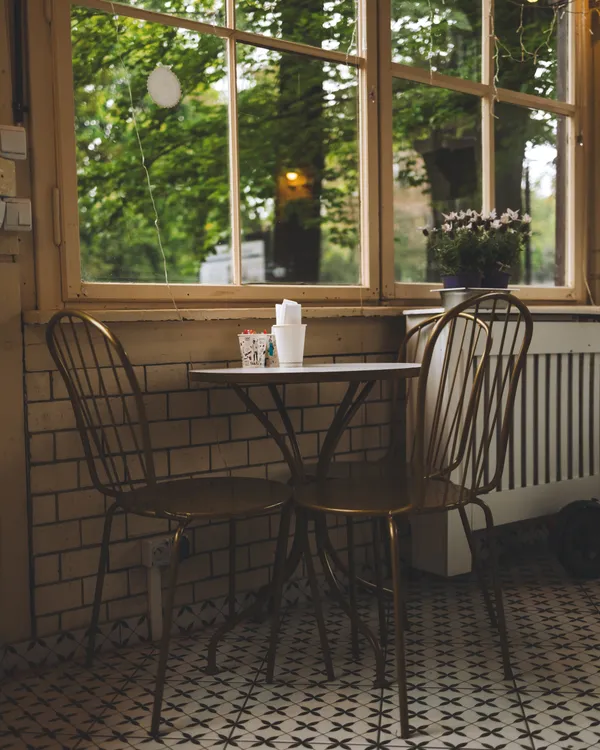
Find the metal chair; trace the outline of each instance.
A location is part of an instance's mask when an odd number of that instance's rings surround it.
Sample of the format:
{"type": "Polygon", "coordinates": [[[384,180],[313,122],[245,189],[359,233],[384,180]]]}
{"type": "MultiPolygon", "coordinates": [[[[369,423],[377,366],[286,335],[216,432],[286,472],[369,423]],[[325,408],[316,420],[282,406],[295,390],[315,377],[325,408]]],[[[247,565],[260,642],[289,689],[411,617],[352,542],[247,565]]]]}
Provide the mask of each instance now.
{"type": "MultiPolygon", "coordinates": [[[[283,566],[287,545],[291,508],[291,490],[281,483],[254,478],[210,477],[164,481],[157,480],[144,401],[135,373],[122,345],[108,327],[84,312],[64,310],[54,315],[47,327],[47,344],[66,386],[74,412],[92,482],[97,489],[114,500],[106,513],[87,651],[87,664],[92,664],[108,555],[112,520],[117,511],[172,521],[176,525],[171,552],[169,580],[159,658],[151,731],[156,737],[159,729],[182,534],[192,520],[232,520],[281,511],[282,515],[276,553],[276,568],[283,566]]],[[[248,609],[230,618],[227,623],[216,631],[209,647],[208,672],[216,673],[216,648],[221,636],[252,612],[248,609]]],[[[273,622],[279,617],[277,608],[273,622]]]]}
{"type": "Polygon", "coordinates": [[[354,628],[366,636],[375,650],[379,685],[384,681],[382,652],[374,636],[343,598],[332,567],[333,551],[328,543],[325,520],[326,514],[342,514],[349,518],[380,518],[386,521],[392,555],[392,582],[401,737],[409,736],[408,706],[404,638],[406,607],[399,553],[398,520],[421,514],[458,510],[473,558],[474,568],[492,624],[498,628],[505,678],[512,677],[502,596],[497,569],[492,512],[482,497],[499,486],[510,434],[515,394],[532,336],[533,325],[531,315],[523,303],[509,293],[497,292],[469,300],[440,316],[423,323],[408,334],[405,344],[406,358],[421,360],[421,371],[415,383],[407,385],[407,462],[403,465],[373,466],[370,477],[359,472],[352,476],[318,480],[295,488],[295,503],[314,517],[318,551],[325,574],[333,591],[352,619],[354,628]],[[465,507],[469,502],[478,505],[484,512],[490,552],[490,566],[494,603],[489,593],[485,572],[475,546],[465,507]]]}

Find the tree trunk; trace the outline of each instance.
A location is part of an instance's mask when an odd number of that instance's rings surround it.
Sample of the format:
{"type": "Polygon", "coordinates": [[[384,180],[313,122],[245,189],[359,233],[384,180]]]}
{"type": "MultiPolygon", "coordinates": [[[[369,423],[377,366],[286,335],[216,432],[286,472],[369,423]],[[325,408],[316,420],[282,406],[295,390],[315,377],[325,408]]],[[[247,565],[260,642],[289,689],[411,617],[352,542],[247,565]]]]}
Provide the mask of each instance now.
{"type": "MultiPolygon", "coordinates": [[[[321,198],[325,152],[324,85],[325,75],[322,62],[303,56],[282,52],[279,68],[279,92],[278,113],[280,124],[275,180],[277,185],[273,253],[273,265],[280,270],[279,282],[318,283],[321,248],[321,198]],[[299,177],[296,181],[285,178],[288,173],[296,173],[299,177]]],[[[323,0],[304,0],[300,2],[281,2],[282,16],[282,29],[284,38],[294,38],[298,28],[306,29],[305,43],[321,47],[323,0]]]]}
{"type": "MultiPolygon", "coordinates": [[[[424,149],[422,144],[414,144],[420,147],[429,182],[434,224],[438,226],[443,222],[442,214],[472,208],[478,208],[481,201],[479,186],[480,162],[480,148],[474,137],[451,141],[439,133],[435,133],[427,143],[434,147],[424,149]],[[444,145],[435,145],[442,141],[444,145]]],[[[438,273],[434,265],[431,247],[427,248],[427,281],[438,281],[438,273]]]]}
{"type": "MultiPolygon", "coordinates": [[[[524,162],[531,113],[528,109],[517,107],[513,105],[498,103],[495,110],[496,117],[495,124],[495,187],[496,197],[495,204],[499,215],[508,208],[525,212],[524,203],[524,194],[522,189],[524,162]]],[[[511,283],[519,283],[523,276],[523,258],[511,270],[511,283]]]]}

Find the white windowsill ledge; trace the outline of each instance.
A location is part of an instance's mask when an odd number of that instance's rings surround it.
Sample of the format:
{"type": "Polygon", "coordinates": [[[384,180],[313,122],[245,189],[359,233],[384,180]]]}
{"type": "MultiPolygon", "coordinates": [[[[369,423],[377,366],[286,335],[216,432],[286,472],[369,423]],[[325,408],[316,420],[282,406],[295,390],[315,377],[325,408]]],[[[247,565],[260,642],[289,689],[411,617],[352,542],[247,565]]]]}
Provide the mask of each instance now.
{"type": "MultiPolygon", "coordinates": [[[[174,308],[137,310],[87,309],[93,316],[104,322],[166,322],[173,321],[198,322],[226,320],[259,321],[274,321],[274,306],[255,308],[228,308],[182,309],[177,312],[174,308]]],[[[375,305],[371,306],[341,306],[333,307],[304,305],[303,310],[303,318],[310,319],[368,318],[396,317],[404,315],[417,316],[436,314],[444,310],[439,307],[416,307],[375,305]]],[[[569,305],[539,306],[531,305],[530,309],[537,315],[574,316],[584,316],[600,317],[600,306],[569,305]]],[[[55,311],[32,310],[23,312],[24,324],[37,325],[47,324],[55,311]]]]}
{"type": "MultiPolygon", "coordinates": [[[[178,311],[173,308],[137,310],[86,309],[91,315],[104,322],[150,322],[187,321],[240,320],[251,322],[258,320],[275,320],[275,305],[267,307],[248,308],[182,309],[178,311]]],[[[395,317],[402,315],[406,308],[395,306],[368,306],[320,307],[303,305],[303,317],[309,319],[332,319],[350,317],[354,318],[395,317]]],[[[43,311],[33,310],[22,313],[25,324],[46,324],[56,311],[43,311]]]]}

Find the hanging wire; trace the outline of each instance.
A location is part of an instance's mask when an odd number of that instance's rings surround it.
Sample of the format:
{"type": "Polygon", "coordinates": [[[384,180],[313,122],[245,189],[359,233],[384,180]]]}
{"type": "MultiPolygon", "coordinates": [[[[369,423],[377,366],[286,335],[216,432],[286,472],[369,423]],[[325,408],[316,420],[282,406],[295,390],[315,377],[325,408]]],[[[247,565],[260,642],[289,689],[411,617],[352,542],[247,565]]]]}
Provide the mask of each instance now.
{"type": "Polygon", "coordinates": [[[125,63],[121,48],[121,33],[119,27],[119,17],[113,1],[111,5],[113,13],[113,19],[117,41],[117,52],[125,78],[133,124],[140,153],[142,167],[144,171],[150,199],[154,216],[154,225],[156,232],[158,245],[161,254],[165,281],[172,303],[180,321],[183,322],[183,318],[178,306],[169,280],[167,259],[163,244],[160,226],[160,219],[154,195],[154,191],[151,180],[150,173],[146,164],[146,158],[137,119],[129,71],[125,63]]]}

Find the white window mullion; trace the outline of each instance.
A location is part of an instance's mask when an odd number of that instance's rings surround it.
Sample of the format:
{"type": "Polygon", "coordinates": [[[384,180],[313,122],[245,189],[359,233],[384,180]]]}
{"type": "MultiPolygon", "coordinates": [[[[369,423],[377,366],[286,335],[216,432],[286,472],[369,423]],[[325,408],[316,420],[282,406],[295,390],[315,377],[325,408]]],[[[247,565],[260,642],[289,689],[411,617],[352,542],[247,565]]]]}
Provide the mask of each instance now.
{"type": "Polygon", "coordinates": [[[482,141],[481,145],[482,149],[482,210],[488,212],[495,207],[495,151],[494,128],[494,102],[493,95],[484,97],[481,102],[482,126],[481,131],[482,141]]]}
{"type": "Polygon", "coordinates": [[[482,81],[487,90],[481,102],[482,172],[482,210],[487,212],[494,208],[495,200],[495,148],[494,133],[495,65],[494,54],[495,50],[493,14],[494,10],[494,0],[482,0],[482,81]]]}
{"type": "MultiPolygon", "coordinates": [[[[237,93],[237,60],[236,39],[234,32],[227,41],[228,86],[229,104],[229,160],[230,194],[231,234],[232,269],[232,284],[239,287],[242,283],[241,226],[240,199],[240,179],[239,156],[237,93]]],[[[230,29],[235,29],[235,0],[227,0],[226,11],[227,24],[230,29]]]]}
{"type": "Polygon", "coordinates": [[[394,193],[393,172],[393,113],[392,90],[393,78],[392,74],[391,21],[391,0],[381,0],[378,4],[378,34],[379,70],[378,103],[379,125],[379,163],[380,229],[381,268],[382,297],[393,297],[395,292],[394,247],[394,212],[393,197],[394,193]]]}
{"type": "Polygon", "coordinates": [[[373,219],[379,213],[379,163],[378,103],[381,96],[378,85],[377,34],[377,4],[368,0],[361,0],[358,4],[358,17],[357,50],[361,63],[358,70],[359,96],[359,185],[361,206],[360,217],[360,227],[361,277],[359,281],[361,286],[380,288],[380,267],[379,250],[380,244],[379,223],[373,219]]]}

